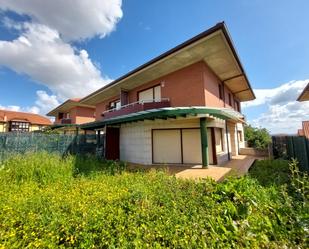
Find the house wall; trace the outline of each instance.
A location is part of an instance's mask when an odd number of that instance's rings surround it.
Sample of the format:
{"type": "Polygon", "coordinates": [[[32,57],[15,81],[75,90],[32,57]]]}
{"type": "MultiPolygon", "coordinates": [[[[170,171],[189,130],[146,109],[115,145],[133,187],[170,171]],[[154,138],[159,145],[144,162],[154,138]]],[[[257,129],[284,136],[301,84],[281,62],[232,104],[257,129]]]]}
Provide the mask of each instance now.
{"type": "Polygon", "coordinates": [[[93,108],[83,107],[78,107],[76,108],[75,119],[75,124],[81,124],[95,121],[95,112],[93,108]]]}
{"type": "Polygon", "coordinates": [[[29,131],[32,132],[30,131],[35,131],[40,130],[40,126],[35,124],[30,124],[29,131]]]}
{"type": "Polygon", "coordinates": [[[244,148],[245,148],[244,131],[244,127],[242,123],[236,123],[228,122],[229,143],[231,154],[232,156],[236,156],[239,155],[239,149],[244,148]],[[238,131],[242,132],[241,133],[241,140],[239,140],[239,136],[238,131]]]}
{"type": "Polygon", "coordinates": [[[235,104],[234,105],[235,100],[238,100],[232,93],[228,87],[224,84],[221,81],[213,72],[207,65],[205,62],[203,65],[203,72],[204,90],[206,102],[206,106],[213,107],[219,107],[232,108],[236,110],[237,110],[235,104]],[[223,99],[220,99],[219,90],[219,84],[221,84],[223,93],[223,99]],[[229,94],[231,94],[231,106],[229,103],[229,94]]]}
{"type": "MultiPolygon", "coordinates": [[[[161,98],[170,98],[170,103],[172,107],[202,106],[217,107],[229,107],[234,108],[234,102],[235,98],[232,94],[232,105],[230,106],[228,102],[228,94],[232,92],[226,87],[207,65],[204,61],[200,61],[152,81],[144,84],[129,91],[128,96],[129,103],[138,102],[138,92],[158,85],[161,85],[161,98]],[[222,101],[219,97],[219,83],[225,88],[223,89],[224,96],[222,101]]],[[[101,114],[106,111],[106,107],[110,102],[120,98],[120,94],[97,104],[96,107],[96,120],[101,120],[102,118],[101,114]]]]}
{"type": "Polygon", "coordinates": [[[0,122],[0,132],[5,132],[6,131],[5,128],[5,123],[0,122]]]}
{"type": "MultiPolygon", "coordinates": [[[[68,111],[72,124],[81,124],[89,122],[95,121],[95,110],[94,108],[82,107],[73,107],[68,111]]],[[[55,116],[55,123],[61,123],[61,120],[58,119],[58,115],[56,118],[55,116]]]]}
{"type": "Polygon", "coordinates": [[[161,98],[169,98],[172,107],[183,106],[205,106],[205,99],[202,91],[203,87],[203,74],[204,62],[198,62],[196,63],[181,69],[162,77],[138,87],[130,91],[128,95],[130,103],[138,101],[138,92],[145,89],[158,85],[161,85],[161,98]]]}
{"type": "MultiPolygon", "coordinates": [[[[148,165],[152,163],[152,137],[151,130],[154,129],[184,128],[200,128],[199,118],[190,119],[186,118],[187,119],[165,120],[142,121],[135,123],[122,124],[120,130],[120,159],[128,162],[148,165]]],[[[222,128],[224,133],[223,139],[224,151],[217,154],[218,164],[222,164],[228,160],[227,148],[225,132],[225,121],[217,119],[213,120],[208,120],[207,127],[215,127],[222,128]]],[[[209,139],[209,144],[211,143],[210,136],[209,139]]]]}

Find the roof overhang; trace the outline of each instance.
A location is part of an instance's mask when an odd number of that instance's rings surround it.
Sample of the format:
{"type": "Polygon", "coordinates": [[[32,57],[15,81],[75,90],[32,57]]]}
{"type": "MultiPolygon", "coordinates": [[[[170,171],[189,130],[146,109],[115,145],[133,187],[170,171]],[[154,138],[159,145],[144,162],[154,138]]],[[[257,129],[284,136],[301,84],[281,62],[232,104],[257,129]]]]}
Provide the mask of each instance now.
{"type": "Polygon", "coordinates": [[[76,101],[69,99],[54,109],[50,111],[47,115],[48,116],[57,116],[58,113],[66,112],[73,108],[74,107],[80,107],[95,108],[95,106],[90,105],[82,103],[81,103],[78,101],[76,101]]]}
{"type": "Polygon", "coordinates": [[[204,61],[221,80],[236,96],[241,101],[247,101],[255,99],[255,96],[246,75],[224,22],[219,24],[157,57],[107,85],[82,99],[80,102],[85,104],[94,105],[120,93],[121,89],[130,90],[141,85],[197,62],[204,61]]]}
{"type": "Polygon", "coordinates": [[[303,101],[308,101],[309,99],[309,82],[303,91],[300,95],[297,100],[298,101],[302,102],[303,101]]]}
{"type": "Polygon", "coordinates": [[[166,108],[152,109],[150,110],[133,113],[112,118],[100,121],[97,121],[80,125],[81,129],[89,130],[93,130],[102,128],[108,125],[116,125],[124,123],[134,122],[146,120],[164,119],[171,118],[183,117],[185,118],[189,116],[191,117],[194,116],[199,117],[203,116],[211,118],[217,118],[225,120],[232,120],[236,122],[244,122],[244,116],[238,112],[231,109],[225,108],[219,108],[197,107],[179,107],[175,108],[171,107],[166,108]]]}

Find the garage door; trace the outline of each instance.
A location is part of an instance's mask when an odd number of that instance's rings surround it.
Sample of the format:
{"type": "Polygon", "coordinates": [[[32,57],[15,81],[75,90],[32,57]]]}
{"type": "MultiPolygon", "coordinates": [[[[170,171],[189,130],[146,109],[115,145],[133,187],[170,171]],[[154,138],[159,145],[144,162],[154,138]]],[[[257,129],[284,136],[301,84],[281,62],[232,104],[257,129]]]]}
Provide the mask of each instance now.
{"type": "MultiPolygon", "coordinates": [[[[196,128],[188,129],[182,129],[160,130],[153,130],[153,163],[159,163],[196,164],[202,164],[201,148],[201,144],[200,129],[196,128]]],[[[213,163],[212,152],[212,147],[211,142],[208,143],[209,151],[209,163],[212,164],[213,163]]],[[[206,129],[208,130],[208,140],[211,141],[211,134],[210,129],[206,129]]]]}
{"type": "Polygon", "coordinates": [[[188,164],[201,164],[202,162],[201,149],[201,141],[200,130],[198,129],[183,129],[182,132],[182,139],[183,147],[182,145],[183,151],[183,163],[188,164]]]}
{"type": "Polygon", "coordinates": [[[171,130],[153,130],[153,162],[156,163],[177,163],[181,164],[182,162],[181,151],[181,133],[180,129],[171,130]]]}

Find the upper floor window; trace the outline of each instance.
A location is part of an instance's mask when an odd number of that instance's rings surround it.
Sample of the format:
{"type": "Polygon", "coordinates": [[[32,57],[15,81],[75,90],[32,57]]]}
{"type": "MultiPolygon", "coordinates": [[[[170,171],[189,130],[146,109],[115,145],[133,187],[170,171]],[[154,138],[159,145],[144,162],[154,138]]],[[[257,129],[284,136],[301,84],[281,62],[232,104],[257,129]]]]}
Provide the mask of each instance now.
{"type": "Polygon", "coordinates": [[[11,131],[22,132],[28,132],[29,130],[29,123],[27,122],[22,122],[12,121],[10,124],[9,130],[11,131]]]}
{"type": "Polygon", "coordinates": [[[224,151],[223,136],[223,129],[221,128],[215,128],[215,135],[216,147],[216,151],[219,152],[219,153],[224,151]]]}
{"type": "Polygon", "coordinates": [[[239,113],[240,111],[240,105],[239,101],[236,101],[235,99],[235,108],[239,113]]]}
{"type": "Polygon", "coordinates": [[[221,84],[218,85],[219,89],[219,97],[222,101],[223,97],[223,88],[221,84]]]}
{"type": "Polygon", "coordinates": [[[142,91],[138,92],[138,101],[149,102],[156,101],[160,101],[161,99],[161,86],[159,85],[152,87],[142,91]]]}
{"type": "Polygon", "coordinates": [[[58,117],[59,120],[64,119],[69,119],[70,118],[70,114],[68,113],[60,113],[59,112],[58,117]]]}
{"type": "Polygon", "coordinates": [[[230,92],[228,95],[229,105],[232,106],[232,98],[230,92]]]}
{"type": "Polygon", "coordinates": [[[122,106],[121,105],[119,98],[118,100],[113,101],[109,103],[109,109],[118,109],[122,106]]]}

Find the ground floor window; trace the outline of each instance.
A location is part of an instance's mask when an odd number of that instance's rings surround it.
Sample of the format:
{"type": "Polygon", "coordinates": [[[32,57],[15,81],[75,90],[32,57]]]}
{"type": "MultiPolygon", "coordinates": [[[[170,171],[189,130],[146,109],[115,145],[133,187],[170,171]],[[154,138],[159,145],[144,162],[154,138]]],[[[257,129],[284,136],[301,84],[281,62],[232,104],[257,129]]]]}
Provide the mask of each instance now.
{"type": "Polygon", "coordinates": [[[238,131],[237,134],[238,132],[238,141],[243,142],[243,140],[242,131],[238,131]]]}
{"type": "Polygon", "coordinates": [[[218,152],[219,153],[224,151],[223,135],[223,129],[221,128],[215,128],[215,134],[216,148],[216,152],[218,152]]]}

